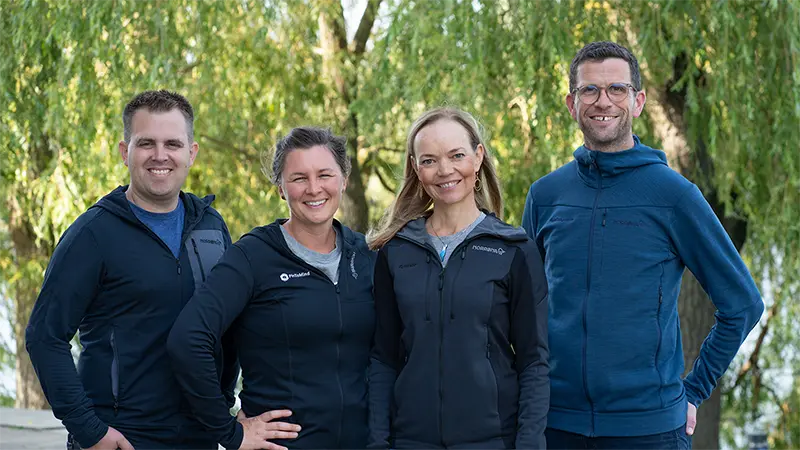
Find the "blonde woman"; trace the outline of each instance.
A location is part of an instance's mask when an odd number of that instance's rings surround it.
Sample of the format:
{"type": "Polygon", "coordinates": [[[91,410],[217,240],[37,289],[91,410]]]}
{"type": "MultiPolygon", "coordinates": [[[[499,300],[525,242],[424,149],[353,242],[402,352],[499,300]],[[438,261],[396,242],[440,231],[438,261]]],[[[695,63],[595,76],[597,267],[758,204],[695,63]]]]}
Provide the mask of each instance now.
{"type": "Polygon", "coordinates": [[[438,108],[424,114],[413,124],[407,139],[405,174],[399,195],[387,213],[380,228],[370,236],[369,247],[379,250],[374,276],[376,316],[376,331],[370,370],[370,448],[545,448],[544,432],[549,401],[547,325],[547,288],[540,253],[524,232],[501,221],[502,203],[498,178],[474,117],[465,112],[450,108],[438,108]]]}

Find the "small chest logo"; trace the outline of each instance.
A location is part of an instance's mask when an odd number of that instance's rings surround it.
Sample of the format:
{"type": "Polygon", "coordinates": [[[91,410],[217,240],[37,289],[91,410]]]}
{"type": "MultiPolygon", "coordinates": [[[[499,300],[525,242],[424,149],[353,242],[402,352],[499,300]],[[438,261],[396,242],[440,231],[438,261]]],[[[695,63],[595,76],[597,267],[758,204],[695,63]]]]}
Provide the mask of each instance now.
{"type": "Polygon", "coordinates": [[[199,239],[199,242],[209,244],[217,245],[221,245],[223,244],[221,240],[215,239],[199,239]]]}
{"type": "Polygon", "coordinates": [[[284,282],[288,281],[291,278],[300,278],[310,276],[310,271],[305,271],[307,272],[293,273],[292,274],[282,273],[280,276],[280,280],[284,282]]]}
{"type": "Polygon", "coordinates": [[[358,279],[358,274],[355,268],[355,256],[356,256],[355,252],[351,254],[351,256],[349,266],[350,266],[351,274],[354,279],[358,279]]]}
{"type": "Polygon", "coordinates": [[[631,220],[613,220],[614,223],[620,225],[630,227],[643,227],[647,224],[642,220],[635,221],[631,220]]]}
{"type": "Polygon", "coordinates": [[[505,249],[501,248],[497,248],[478,245],[473,245],[472,248],[474,250],[487,252],[496,254],[502,256],[506,251],[505,249]]]}

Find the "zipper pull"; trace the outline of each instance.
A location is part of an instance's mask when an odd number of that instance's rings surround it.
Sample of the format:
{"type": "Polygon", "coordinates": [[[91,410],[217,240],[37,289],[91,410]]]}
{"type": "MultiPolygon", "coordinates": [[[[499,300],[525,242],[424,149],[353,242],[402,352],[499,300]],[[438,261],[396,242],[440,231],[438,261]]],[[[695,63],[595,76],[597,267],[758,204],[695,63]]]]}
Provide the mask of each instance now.
{"type": "Polygon", "coordinates": [[[180,261],[176,260],[177,266],[177,274],[180,275],[181,275],[181,268],[180,261]]]}
{"type": "Polygon", "coordinates": [[[659,294],[658,301],[659,299],[659,304],[661,304],[663,299],[663,287],[661,286],[659,286],[659,294]]]}
{"type": "Polygon", "coordinates": [[[441,291],[443,288],[443,270],[439,275],[439,282],[438,289],[441,291]]]}
{"type": "Polygon", "coordinates": [[[604,209],[602,222],[602,226],[605,227],[606,225],[607,208],[605,209],[604,209]]]}

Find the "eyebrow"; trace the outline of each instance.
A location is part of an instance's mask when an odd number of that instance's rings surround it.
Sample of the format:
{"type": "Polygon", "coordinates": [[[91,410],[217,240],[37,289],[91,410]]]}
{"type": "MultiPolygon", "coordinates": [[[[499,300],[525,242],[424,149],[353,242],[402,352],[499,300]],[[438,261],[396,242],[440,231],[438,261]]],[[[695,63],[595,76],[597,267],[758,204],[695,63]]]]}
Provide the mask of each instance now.
{"type": "MultiPolygon", "coordinates": [[[[289,178],[297,176],[307,176],[307,172],[293,172],[288,175],[289,178]]],[[[334,172],[334,168],[324,168],[318,170],[317,173],[330,172],[334,172]]]]}
{"type": "MultiPolygon", "coordinates": [[[[465,151],[465,147],[458,147],[450,150],[445,153],[450,154],[457,151],[465,151]]],[[[430,154],[425,153],[420,155],[419,154],[419,158],[428,157],[434,158],[437,156],[430,154]]]]}
{"type": "MultiPolygon", "coordinates": [[[[148,144],[156,142],[156,139],[149,137],[141,137],[136,139],[134,143],[136,145],[141,145],[146,143],[148,144]]],[[[167,139],[165,142],[166,145],[176,145],[181,147],[185,145],[183,141],[179,139],[167,139]]]]}

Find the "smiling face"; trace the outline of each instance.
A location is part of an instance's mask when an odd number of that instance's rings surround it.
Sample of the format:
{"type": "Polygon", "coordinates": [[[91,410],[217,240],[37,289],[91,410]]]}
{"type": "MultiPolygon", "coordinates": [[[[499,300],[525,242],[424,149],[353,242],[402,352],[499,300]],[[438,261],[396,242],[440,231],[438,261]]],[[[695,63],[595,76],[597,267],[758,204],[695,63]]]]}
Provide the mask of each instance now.
{"type": "Polygon", "coordinates": [[[140,109],[132,116],[130,143],[120,142],[119,147],[120,154],[130,173],[130,184],[127,194],[129,199],[144,209],[154,212],[171,211],[176,206],[179,193],[198,151],[198,143],[189,143],[186,120],[180,111],[176,109],[165,112],[151,112],[145,109],[140,109]]]}
{"type": "MultiPolygon", "coordinates": [[[[566,98],[567,106],[573,118],[578,121],[579,126],[584,135],[585,146],[592,150],[612,152],[628,149],[634,145],[632,134],[632,119],[641,115],[646,99],[644,91],[634,92],[632,89],[624,99],[616,102],[610,99],[605,89],[603,89],[595,104],[587,105],[577,98],[578,93],[569,93],[566,98]]],[[[585,61],[577,69],[576,87],[581,88],[588,85],[606,88],[613,83],[631,83],[631,74],[628,62],[619,58],[610,58],[600,61],[585,61]]]]}
{"type": "Polygon", "coordinates": [[[433,201],[434,207],[449,206],[468,202],[475,203],[474,191],[476,180],[476,175],[483,161],[484,151],[482,144],[473,149],[466,129],[457,122],[447,119],[442,119],[424,127],[417,134],[414,140],[414,168],[421,184],[433,201]]]}
{"type": "Polygon", "coordinates": [[[332,153],[327,147],[319,145],[306,149],[293,149],[287,154],[281,175],[280,194],[287,202],[290,212],[290,220],[298,222],[308,227],[316,226],[324,224],[329,225],[338,209],[344,189],[346,185],[346,180],[332,153]]]}

